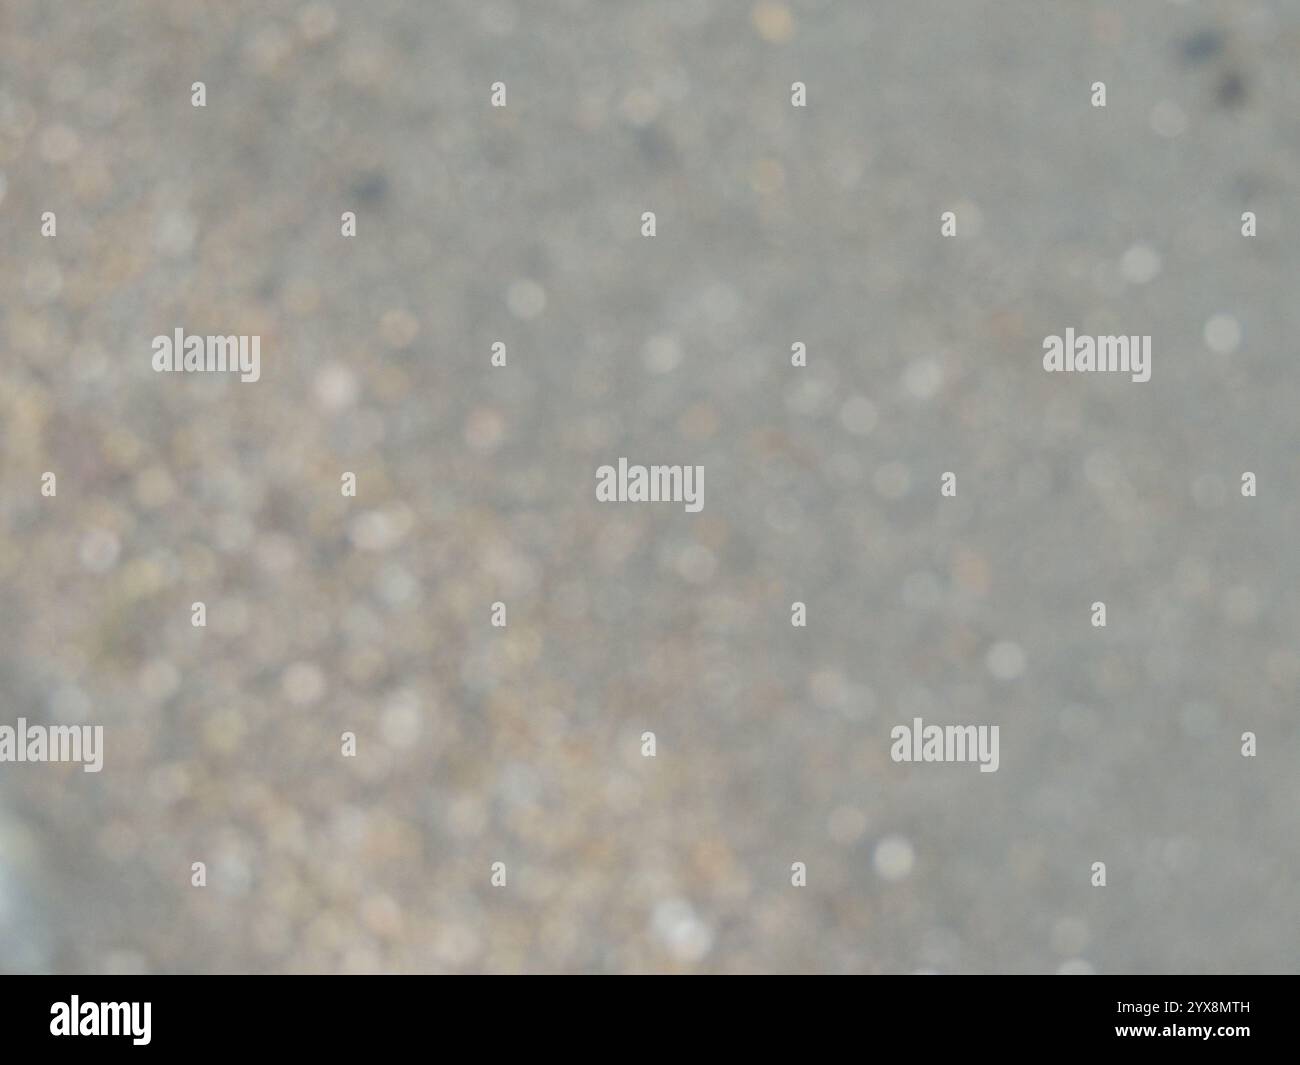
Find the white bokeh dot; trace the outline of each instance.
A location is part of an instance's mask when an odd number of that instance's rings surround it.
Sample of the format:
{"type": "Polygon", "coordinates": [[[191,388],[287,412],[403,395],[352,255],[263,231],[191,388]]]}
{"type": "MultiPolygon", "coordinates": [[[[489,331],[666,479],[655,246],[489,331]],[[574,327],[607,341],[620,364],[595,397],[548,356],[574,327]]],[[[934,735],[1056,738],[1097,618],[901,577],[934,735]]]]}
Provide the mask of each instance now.
{"type": "Polygon", "coordinates": [[[1230,314],[1221,312],[1213,315],[1205,324],[1203,332],[1206,345],[1217,354],[1230,354],[1239,348],[1242,336],[1239,321],[1230,314]]]}
{"type": "Polygon", "coordinates": [[[1147,284],[1159,274],[1162,264],[1161,256],[1149,244],[1139,243],[1127,248],[1121,260],[1120,269],[1123,279],[1129,284],[1147,284]]]}
{"type": "Polygon", "coordinates": [[[511,314],[520,319],[529,320],[535,318],[545,310],[547,299],[544,288],[534,280],[522,279],[511,283],[507,291],[507,305],[511,314]]]}
{"type": "Polygon", "coordinates": [[[873,865],[878,875],[886,881],[895,882],[903,880],[911,873],[915,859],[915,853],[912,845],[906,837],[894,834],[883,838],[876,846],[873,856],[873,865]]]}
{"type": "Polygon", "coordinates": [[[864,396],[856,395],[848,398],[843,404],[840,411],[841,421],[847,431],[855,435],[869,435],[874,429],[878,420],[877,408],[864,396]]]}
{"type": "Polygon", "coordinates": [[[996,642],[989,650],[986,659],[987,667],[993,676],[1001,680],[1012,680],[1022,675],[1026,665],[1026,656],[1020,645],[1012,641],[1003,641],[996,642]]]}

